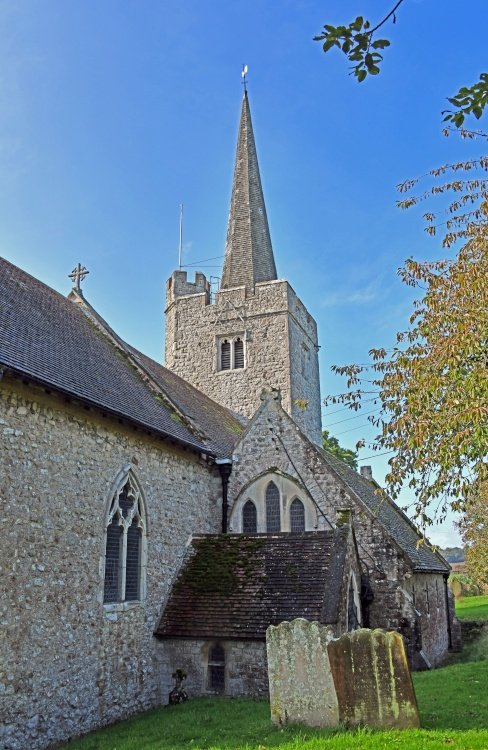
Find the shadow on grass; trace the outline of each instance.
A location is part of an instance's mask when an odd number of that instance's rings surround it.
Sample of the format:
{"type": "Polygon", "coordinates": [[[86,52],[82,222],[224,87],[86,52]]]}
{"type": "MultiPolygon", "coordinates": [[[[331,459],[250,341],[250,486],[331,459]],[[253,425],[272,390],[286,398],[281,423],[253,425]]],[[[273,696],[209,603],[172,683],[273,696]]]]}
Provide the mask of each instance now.
{"type": "Polygon", "coordinates": [[[481,662],[470,662],[458,664],[414,675],[414,682],[421,716],[422,730],[384,732],[361,729],[353,731],[339,730],[316,730],[303,727],[274,727],[270,721],[269,703],[263,700],[220,698],[196,698],[180,706],[155,709],[64,745],[63,750],[229,750],[280,748],[284,750],[347,750],[354,748],[362,750],[382,750],[387,747],[394,747],[398,750],[414,748],[444,748],[447,743],[455,750],[469,748],[486,750],[488,743],[486,724],[488,713],[488,660],[481,662]]]}

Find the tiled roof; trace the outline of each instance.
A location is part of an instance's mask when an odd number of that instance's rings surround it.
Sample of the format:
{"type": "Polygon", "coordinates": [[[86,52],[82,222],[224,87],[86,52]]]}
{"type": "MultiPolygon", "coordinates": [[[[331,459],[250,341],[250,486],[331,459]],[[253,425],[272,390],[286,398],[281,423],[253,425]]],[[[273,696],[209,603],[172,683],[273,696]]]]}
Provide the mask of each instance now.
{"type": "Polygon", "coordinates": [[[345,482],[362,501],[383,526],[397,544],[404,552],[416,571],[423,572],[439,572],[446,573],[450,572],[450,567],[441,555],[435,552],[425,543],[418,544],[422,538],[406,515],[392,500],[384,496],[380,496],[375,493],[375,485],[370,481],[364,478],[345,463],[326,451],[319,449],[325,460],[342,478],[345,482]]]}
{"type": "Polygon", "coordinates": [[[0,259],[0,365],[24,376],[118,416],[206,453],[226,453],[241,426],[231,414],[176,376],[121,342],[118,347],[96,322],[83,312],[82,308],[4,259],[0,259]],[[133,356],[143,358],[147,368],[155,371],[160,388],[150,387],[132,359],[133,356]],[[195,431],[178,412],[180,403],[183,409],[191,406],[192,417],[198,425],[195,431]]]}
{"type": "Polygon", "coordinates": [[[132,347],[128,347],[135,358],[150,374],[185,416],[197,425],[207,438],[210,445],[218,456],[231,457],[233,448],[244,428],[240,420],[227,409],[214,401],[177,375],[132,347]]]}
{"type": "Polygon", "coordinates": [[[248,535],[234,534],[194,537],[189,553],[171,592],[167,605],[155,633],[159,637],[184,638],[213,638],[264,639],[268,625],[300,617],[322,622],[336,622],[342,576],[331,576],[335,556],[343,556],[349,530],[337,529],[333,531],[276,534],[272,535],[248,535]]]}

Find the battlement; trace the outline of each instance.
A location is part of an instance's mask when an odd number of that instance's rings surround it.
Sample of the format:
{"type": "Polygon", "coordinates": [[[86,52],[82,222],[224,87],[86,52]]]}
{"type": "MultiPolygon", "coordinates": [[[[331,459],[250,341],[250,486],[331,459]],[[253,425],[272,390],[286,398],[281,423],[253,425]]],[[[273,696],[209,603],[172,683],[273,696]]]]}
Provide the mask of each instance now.
{"type": "Polygon", "coordinates": [[[168,307],[179,297],[206,294],[205,304],[210,304],[210,284],[204,273],[196,272],[194,282],[187,281],[187,271],[178,270],[173,272],[166,285],[166,303],[168,307]]]}

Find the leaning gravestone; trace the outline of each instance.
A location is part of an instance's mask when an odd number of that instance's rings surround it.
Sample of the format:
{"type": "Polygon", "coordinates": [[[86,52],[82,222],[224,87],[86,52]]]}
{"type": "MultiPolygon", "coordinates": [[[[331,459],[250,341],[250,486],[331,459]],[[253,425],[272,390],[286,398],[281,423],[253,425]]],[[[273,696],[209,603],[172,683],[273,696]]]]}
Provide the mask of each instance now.
{"type": "Polygon", "coordinates": [[[415,728],[420,726],[417,704],[401,635],[393,631],[360,629],[349,633],[328,644],[328,653],[338,700],[340,721],[350,726],[360,725],[385,728],[415,728]]]}
{"type": "Polygon", "coordinates": [[[299,618],[289,622],[283,622],[276,626],[268,626],[266,636],[271,715],[274,724],[304,724],[309,726],[324,727],[337,726],[339,722],[339,712],[336,694],[327,651],[327,643],[334,636],[331,627],[299,618]]]}

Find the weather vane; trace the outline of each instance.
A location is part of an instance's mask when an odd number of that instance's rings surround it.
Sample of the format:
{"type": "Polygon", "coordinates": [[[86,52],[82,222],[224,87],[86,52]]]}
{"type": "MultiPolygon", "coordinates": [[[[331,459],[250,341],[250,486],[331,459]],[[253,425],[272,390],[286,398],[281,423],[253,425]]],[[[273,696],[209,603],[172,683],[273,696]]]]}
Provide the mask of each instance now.
{"type": "Polygon", "coordinates": [[[81,292],[81,283],[89,272],[85,267],[78,263],[76,267],[73,270],[71,274],[69,274],[69,278],[74,282],[74,289],[79,292],[81,292]]]}
{"type": "Polygon", "coordinates": [[[245,64],[243,64],[241,75],[245,93],[247,93],[247,78],[246,78],[248,71],[248,66],[245,64]]]}

